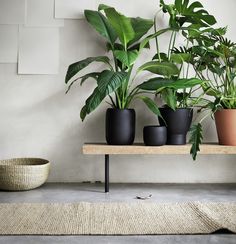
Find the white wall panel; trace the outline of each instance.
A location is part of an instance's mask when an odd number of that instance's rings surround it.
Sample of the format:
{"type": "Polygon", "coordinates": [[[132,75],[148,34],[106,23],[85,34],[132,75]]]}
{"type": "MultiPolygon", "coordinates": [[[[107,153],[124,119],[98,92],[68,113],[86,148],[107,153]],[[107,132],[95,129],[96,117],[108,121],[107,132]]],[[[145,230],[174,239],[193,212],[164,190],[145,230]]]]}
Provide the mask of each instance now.
{"type": "Polygon", "coordinates": [[[83,15],[84,9],[96,9],[96,0],[55,0],[55,16],[56,18],[73,19],[80,19],[84,18],[84,13],[83,15]]]}
{"type": "Polygon", "coordinates": [[[27,0],[26,9],[27,9],[26,14],[26,25],[29,26],[52,26],[50,27],[57,26],[63,26],[64,24],[64,20],[55,19],[54,12],[54,0],[27,0]]]}
{"type": "Polygon", "coordinates": [[[40,28],[24,27],[20,27],[19,53],[19,57],[18,72],[20,74],[57,74],[59,67],[59,32],[58,28],[40,28]]]}
{"type": "Polygon", "coordinates": [[[154,15],[158,8],[158,1],[156,0],[149,0],[145,2],[145,8],[144,5],[144,1],[138,0],[82,0],[55,0],[55,12],[56,18],[65,18],[78,19],[83,18],[83,13],[84,9],[97,9],[97,6],[101,3],[109,5],[115,7],[119,11],[125,14],[125,15],[134,17],[136,16],[140,16],[144,18],[153,18],[154,15]],[[140,15],[140,9],[142,9],[142,13],[140,15]]]}
{"type": "Polygon", "coordinates": [[[157,0],[145,0],[147,1],[139,0],[96,0],[97,6],[102,3],[116,8],[117,10],[118,11],[127,16],[133,17],[137,17],[138,16],[144,18],[149,18],[153,19],[153,17],[158,10],[159,8],[159,1],[157,0]]]}
{"type": "Polygon", "coordinates": [[[23,24],[25,21],[25,0],[0,0],[0,24],[23,24]]]}
{"type": "Polygon", "coordinates": [[[18,43],[18,26],[16,25],[0,25],[0,63],[17,63],[18,43]]]}

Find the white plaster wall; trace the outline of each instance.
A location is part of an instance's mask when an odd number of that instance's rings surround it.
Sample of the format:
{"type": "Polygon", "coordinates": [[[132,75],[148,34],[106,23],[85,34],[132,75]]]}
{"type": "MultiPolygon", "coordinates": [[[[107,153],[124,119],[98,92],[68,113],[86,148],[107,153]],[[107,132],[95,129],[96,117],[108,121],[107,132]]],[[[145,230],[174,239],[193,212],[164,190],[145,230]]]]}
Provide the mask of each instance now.
{"type": "MultiPolygon", "coordinates": [[[[90,56],[103,55],[105,51],[103,41],[88,25],[84,20],[65,20],[65,26],[60,28],[60,67],[58,75],[17,75],[17,64],[0,64],[0,110],[1,114],[0,125],[0,158],[21,157],[41,157],[49,159],[52,163],[51,175],[48,181],[60,182],[103,181],[104,175],[104,160],[102,156],[85,156],[80,153],[83,142],[97,142],[104,141],[104,118],[106,105],[101,106],[92,114],[87,117],[84,123],[80,122],[79,112],[85,100],[93,88],[93,82],[87,82],[83,87],[75,86],[68,95],[65,95],[64,77],[69,64],[80,59],[90,56]]],[[[111,156],[111,182],[236,182],[236,161],[234,156],[199,156],[197,162],[193,162],[190,156],[111,156]]],[[[229,37],[236,41],[235,16],[236,0],[201,0],[208,10],[214,14],[222,25],[229,25],[229,37]]],[[[156,123],[156,118],[146,110],[142,103],[137,102],[134,106],[137,113],[136,142],[142,141],[142,129],[144,125],[156,123]]],[[[209,120],[204,123],[205,141],[217,141],[214,122],[209,120]]],[[[144,53],[141,62],[150,55],[144,53]]],[[[137,14],[141,16],[142,8],[137,14]]]]}

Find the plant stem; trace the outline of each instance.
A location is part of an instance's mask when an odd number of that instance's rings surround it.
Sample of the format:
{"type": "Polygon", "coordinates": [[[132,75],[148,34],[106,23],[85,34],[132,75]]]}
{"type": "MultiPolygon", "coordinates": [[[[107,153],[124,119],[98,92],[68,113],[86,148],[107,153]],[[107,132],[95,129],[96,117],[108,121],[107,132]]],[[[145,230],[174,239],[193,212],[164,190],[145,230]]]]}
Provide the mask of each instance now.
{"type": "Polygon", "coordinates": [[[174,31],[172,31],[169,43],[168,50],[168,60],[170,60],[170,57],[172,45],[172,40],[174,36],[174,31]]]}
{"type": "Polygon", "coordinates": [[[118,72],[118,67],[117,60],[114,53],[114,51],[112,48],[112,53],[115,67],[115,71],[118,72]]]}
{"type": "Polygon", "coordinates": [[[176,39],[177,33],[178,32],[174,31],[174,39],[173,37],[171,52],[175,46],[176,39]]]}
{"type": "MultiPolygon", "coordinates": [[[[158,56],[159,61],[161,62],[161,58],[160,53],[158,40],[157,35],[155,38],[156,48],[158,56]]],[[[154,30],[156,34],[157,31],[157,17],[159,13],[161,10],[160,10],[155,14],[154,19],[154,30]]]]}
{"type": "Polygon", "coordinates": [[[119,95],[117,91],[115,91],[116,99],[116,100],[118,104],[117,104],[119,109],[122,109],[122,106],[121,101],[119,95]]]}

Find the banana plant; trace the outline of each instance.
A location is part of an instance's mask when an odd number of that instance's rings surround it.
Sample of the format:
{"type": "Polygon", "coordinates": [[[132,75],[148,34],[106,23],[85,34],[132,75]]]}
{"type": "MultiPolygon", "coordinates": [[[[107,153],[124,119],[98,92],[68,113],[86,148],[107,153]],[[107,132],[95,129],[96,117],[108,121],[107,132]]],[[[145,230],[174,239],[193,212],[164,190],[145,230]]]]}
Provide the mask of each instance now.
{"type": "Polygon", "coordinates": [[[79,81],[82,86],[88,79],[93,79],[95,82],[95,88],[92,93],[87,99],[80,113],[80,116],[83,122],[84,118],[97,108],[106,97],[111,101],[107,102],[114,108],[123,109],[129,108],[131,102],[137,98],[142,100],[153,113],[160,115],[159,110],[154,101],[147,96],[150,91],[142,91],[139,86],[132,86],[136,76],[136,74],[132,77],[133,66],[144,48],[149,48],[149,39],[147,39],[146,35],[153,26],[153,20],[145,19],[139,17],[135,18],[128,17],[118,12],[115,8],[102,4],[100,4],[97,11],[89,10],[85,10],[84,14],[87,21],[105,40],[108,52],[111,53],[112,58],[111,59],[107,56],[89,57],[72,64],[68,68],[65,80],[65,82],[68,86],[67,93],[75,83],[79,81]],[[105,68],[99,72],[93,72],[80,76],[80,72],[94,62],[97,63],[103,63],[105,68]]]}

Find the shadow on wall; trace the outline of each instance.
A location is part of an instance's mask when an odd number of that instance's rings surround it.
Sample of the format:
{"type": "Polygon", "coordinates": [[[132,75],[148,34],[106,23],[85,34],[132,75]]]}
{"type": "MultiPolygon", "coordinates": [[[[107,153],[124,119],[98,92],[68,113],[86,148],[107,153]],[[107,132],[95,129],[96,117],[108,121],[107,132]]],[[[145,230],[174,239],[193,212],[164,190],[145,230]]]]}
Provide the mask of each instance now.
{"type": "MultiPolygon", "coordinates": [[[[86,121],[82,122],[79,116],[80,108],[77,99],[70,96],[66,96],[64,90],[55,93],[39,102],[32,104],[28,104],[20,111],[18,111],[17,118],[20,118],[19,125],[16,129],[22,134],[25,130],[24,141],[18,145],[22,151],[28,150],[48,159],[52,162],[52,167],[50,179],[57,181],[64,180],[68,181],[76,179],[80,180],[87,177],[91,178],[90,175],[96,175],[96,170],[89,158],[85,158],[81,153],[81,149],[84,142],[105,141],[105,114],[106,108],[103,106],[90,115],[86,119],[86,121]]],[[[78,100],[82,99],[77,96],[78,100]]]]}
{"type": "MultiPolygon", "coordinates": [[[[97,162],[94,161],[99,157],[94,157],[92,161],[90,156],[88,157],[82,154],[82,146],[84,142],[101,141],[102,136],[103,138],[104,129],[98,128],[98,124],[103,124],[103,114],[99,113],[94,120],[91,120],[87,123],[82,124],[81,122],[72,124],[69,127],[62,129],[61,134],[50,148],[48,152],[48,156],[51,160],[53,162],[52,166],[51,177],[55,181],[59,181],[62,179],[67,182],[74,181],[86,181],[89,179],[93,179],[100,176],[99,175],[96,168],[97,162]]],[[[99,159],[99,163],[104,161],[99,159]]]]}
{"type": "Polygon", "coordinates": [[[103,111],[100,112],[97,112],[91,115],[85,122],[81,122],[79,117],[79,113],[77,113],[78,119],[72,120],[68,126],[60,128],[60,136],[58,136],[47,152],[48,156],[53,163],[52,165],[51,178],[55,181],[61,181],[62,178],[65,182],[76,181],[86,181],[89,179],[99,178],[99,174],[97,168],[98,166],[96,160],[102,163],[104,161],[95,156],[91,161],[91,157],[87,157],[82,154],[82,147],[83,143],[88,142],[98,142],[105,141],[104,136],[105,131],[104,116],[103,111]]]}
{"type": "Polygon", "coordinates": [[[64,106],[69,105],[69,102],[67,98],[66,100],[65,90],[60,90],[52,94],[48,94],[49,96],[45,98],[42,99],[42,100],[35,103],[29,103],[27,106],[29,107],[24,107],[24,110],[20,113],[24,115],[25,115],[33,113],[36,111],[39,112],[46,112],[46,108],[48,110],[50,110],[50,112],[60,112],[60,111],[63,105],[64,106]],[[67,102],[68,104],[66,104],[67,102]]]}

